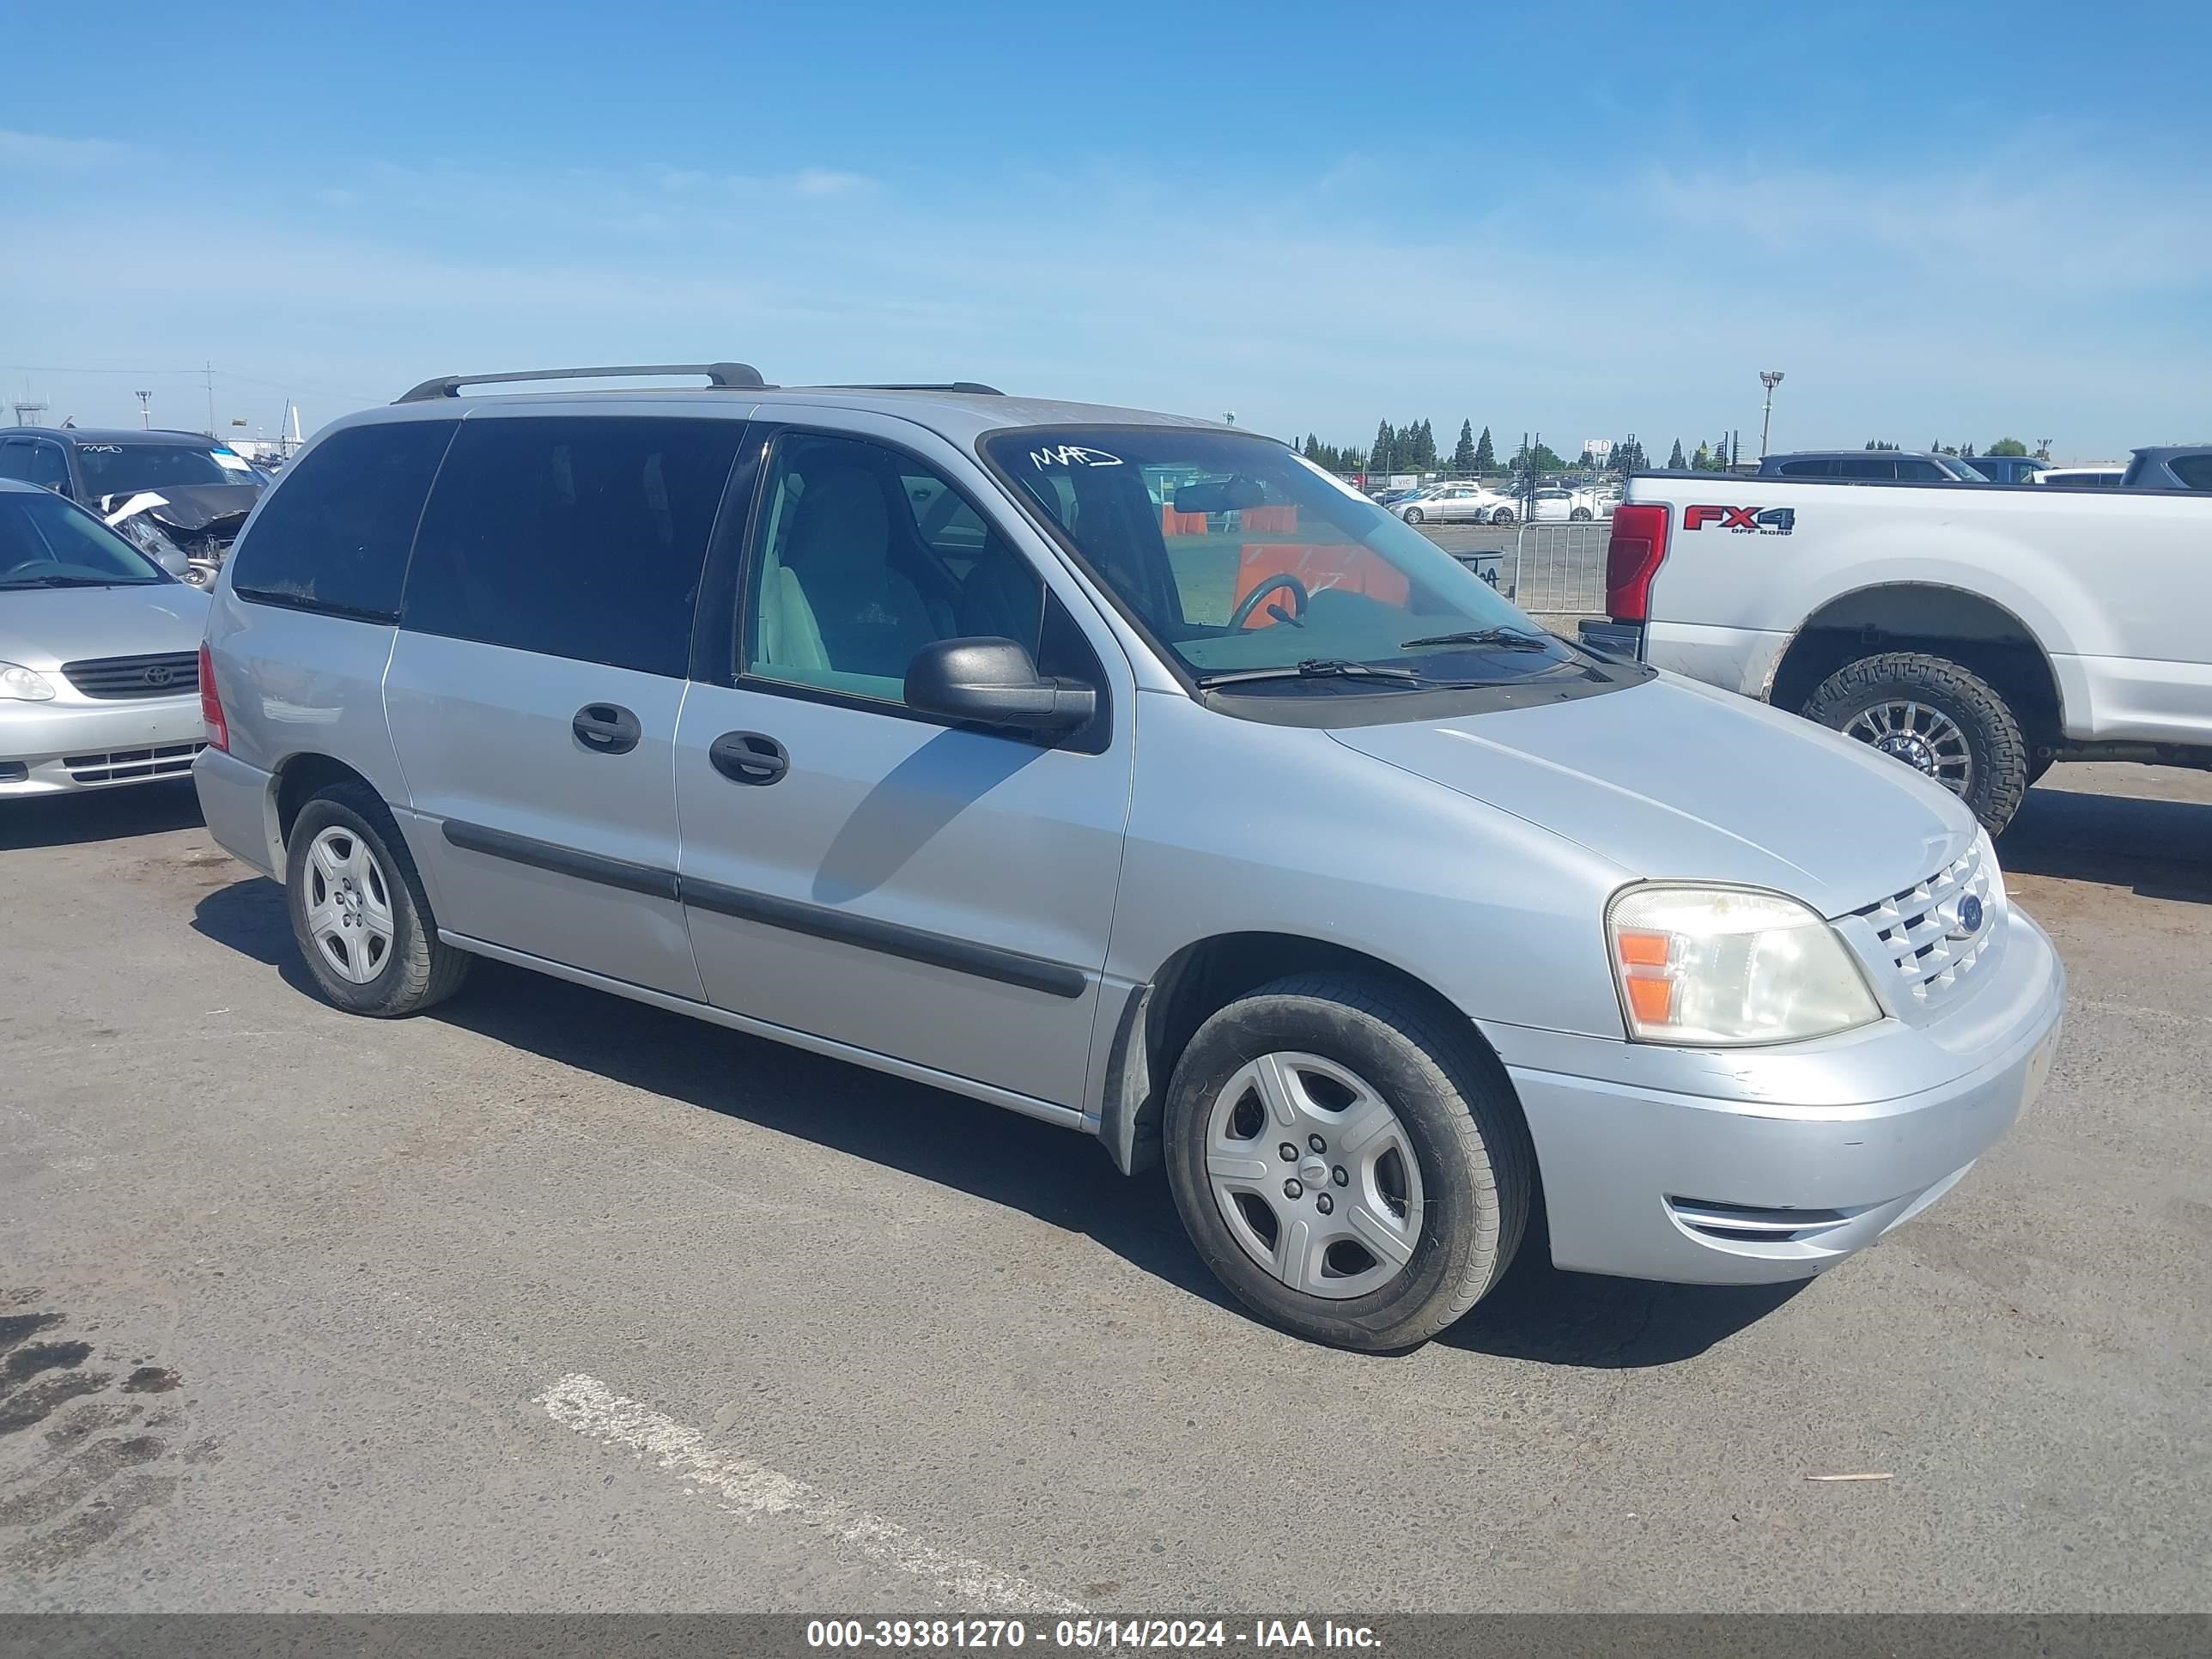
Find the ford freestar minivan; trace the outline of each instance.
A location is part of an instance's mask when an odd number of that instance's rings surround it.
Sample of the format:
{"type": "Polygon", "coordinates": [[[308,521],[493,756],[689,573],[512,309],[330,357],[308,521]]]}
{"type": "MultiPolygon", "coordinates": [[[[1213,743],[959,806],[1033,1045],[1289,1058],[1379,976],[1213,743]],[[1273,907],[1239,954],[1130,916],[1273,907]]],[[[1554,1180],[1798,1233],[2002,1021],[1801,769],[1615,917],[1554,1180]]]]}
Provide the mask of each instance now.
{"type": "Polygon", "coordinates": [[[402,1016],[452,994],[483,955],[936,1085],[1099,1137],[1125,1171],[1164,1158],[1182,1218],[1212,1270],[1256,1312],[1310,1338],[1381,1350],[1431,1337],[1498,1282],[1540,1203],[1559,1267],[1690,1282],[1787,1280],[1831,1267],[1948,1191],[2037,1092],[2059,1030],[2064,977],[2047,938],[2008,901],[1990,842],[1959,799],[1865,747],[1747,701],[1595,654],[1545,632],[1426,538],[1267,438],[1192,419],[1002,396],[982,386],[769,388],[744,365],[717,364],[705,389],[463,396],[455,377],[326,429],[258,507],[214,590],[202,684],[210,744],[195,769],[209,824],[226,848],[286,884],[299,949],[326,996],[357,1013],[402,1016]]]}

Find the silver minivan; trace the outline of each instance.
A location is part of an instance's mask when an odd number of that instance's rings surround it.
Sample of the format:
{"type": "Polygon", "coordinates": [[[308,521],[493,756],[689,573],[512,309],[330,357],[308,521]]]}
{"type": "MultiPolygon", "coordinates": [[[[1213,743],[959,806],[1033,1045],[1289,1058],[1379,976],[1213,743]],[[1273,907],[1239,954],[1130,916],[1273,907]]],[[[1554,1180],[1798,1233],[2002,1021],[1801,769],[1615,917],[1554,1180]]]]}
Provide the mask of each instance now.
{"type": "Polygon", "coordinates": [[[1295,1333],[1361,1349],[1419,1343],[1472,1308],[1528,1243],[1564,1269],[1715,1284],[1796,1279],[1832,1266],[1948,1192],[2038,1091],[2060,1026],[2064,976],[2047,937],[2008,900],[1991,845],[1960,801],[1863,746],[1752,702],[1586,651],[1544,631],[1430,540],[1271,439],[1198,420],[1004,396],[981,386],[769,388],[744,365],[714,364],[703,389],[462,395],[458,376],[327,428],[259,505],[214,589],[200,800],[221,843],[286,886],[299,949],[330,1000],[367,1016],[407,1015],[449,996],[484,956],[950,1089],[1100,1138],[1124,1171],[1160,1162],[1197,1251],[1244,1304],[1295,1333]]]}

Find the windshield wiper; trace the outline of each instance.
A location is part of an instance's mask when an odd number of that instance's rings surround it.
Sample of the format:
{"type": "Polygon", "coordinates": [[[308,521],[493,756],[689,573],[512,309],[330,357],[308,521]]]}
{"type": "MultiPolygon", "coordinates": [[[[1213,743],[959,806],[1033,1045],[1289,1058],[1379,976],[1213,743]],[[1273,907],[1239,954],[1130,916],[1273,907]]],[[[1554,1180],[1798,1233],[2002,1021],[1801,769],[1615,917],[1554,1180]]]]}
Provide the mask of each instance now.
{"type": "Polygon", "coordinates": [[[1394,684],[1415,684],[1425,683],[1425,677],[1413,670],[1383,667],[1340,659],[1312,658],[1288,665],[1200,674],[1194,681],[1200,689],[1211,689],[1223,685],[1261,681],[1306,678],[1350,678],[1378,680],[1394,684]]]}
{"type": "Polygon", "coordinates": [[[46,574],[0,582],[0,587],[12,589],[38,586],[72,588],[76,587],[97,587],[126,584],[118,580],[76,577],[60,574],[46,574]]]}
{"type": "Polygon", "coordinates": [[[1401,642],[1400,649],[1408,649],[1419,647],[1452,645],[1476,645],[1519,650],[1549,650],[1556,642],[1553,636],[1508,627],[1488,627],[1418,637],[1401,642]]]}

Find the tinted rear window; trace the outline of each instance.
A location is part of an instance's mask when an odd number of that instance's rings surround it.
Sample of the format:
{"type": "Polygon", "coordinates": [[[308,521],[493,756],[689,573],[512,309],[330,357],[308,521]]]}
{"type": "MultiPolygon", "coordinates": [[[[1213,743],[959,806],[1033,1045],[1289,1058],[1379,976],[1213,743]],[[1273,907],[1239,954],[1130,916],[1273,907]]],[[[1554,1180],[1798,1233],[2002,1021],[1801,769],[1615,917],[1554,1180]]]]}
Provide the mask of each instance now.
{"type": "Polygon", "coordinates": [[[233,591],[242,599],[386,623],[397,620],[410,546],[433,478],[458,422],[416,421],[349,428],[328,436],[291,465],[231,556],[233,591]]]}
{"type": "Polygon", "coordinates": [[[744,428],[738,420],[535,416],[464,421],[424,512],[408,581],[403,624],[410,629],[680,678],[688,671],[690,635],[708,535],[744,428]]]}
{"type": "Polygon", "coordinates": [[[2185,486],[2193,490],[2212,490],[2212,454],[2197,454],[2173,458],[2168,464],[2170,470],[2185,486]]]}

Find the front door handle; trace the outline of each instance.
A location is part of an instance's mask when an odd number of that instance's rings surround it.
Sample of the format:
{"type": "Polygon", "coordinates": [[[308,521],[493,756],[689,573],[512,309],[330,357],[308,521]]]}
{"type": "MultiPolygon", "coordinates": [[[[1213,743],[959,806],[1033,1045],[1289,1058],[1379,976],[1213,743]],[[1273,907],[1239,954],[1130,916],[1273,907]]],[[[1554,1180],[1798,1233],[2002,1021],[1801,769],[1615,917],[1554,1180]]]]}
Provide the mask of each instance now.
{"type": "Polygon", "coordinates": [[[759,732],[738,731],[726,733],[713,741],[708,751],[711,764],[726,777],[736,782],[758,786],[771,785],[781,780],[790,769],[789,756],[781,743],[759,732]]]}
{"type": "Polygon", "coordinates": [[[635,749],[641,738],[641,727],[635,714],[622,706],[595,702],[579,710],[572,720],[572,731],[578,740],[590,751],[608,754],[623,754],[635,749]]]}

